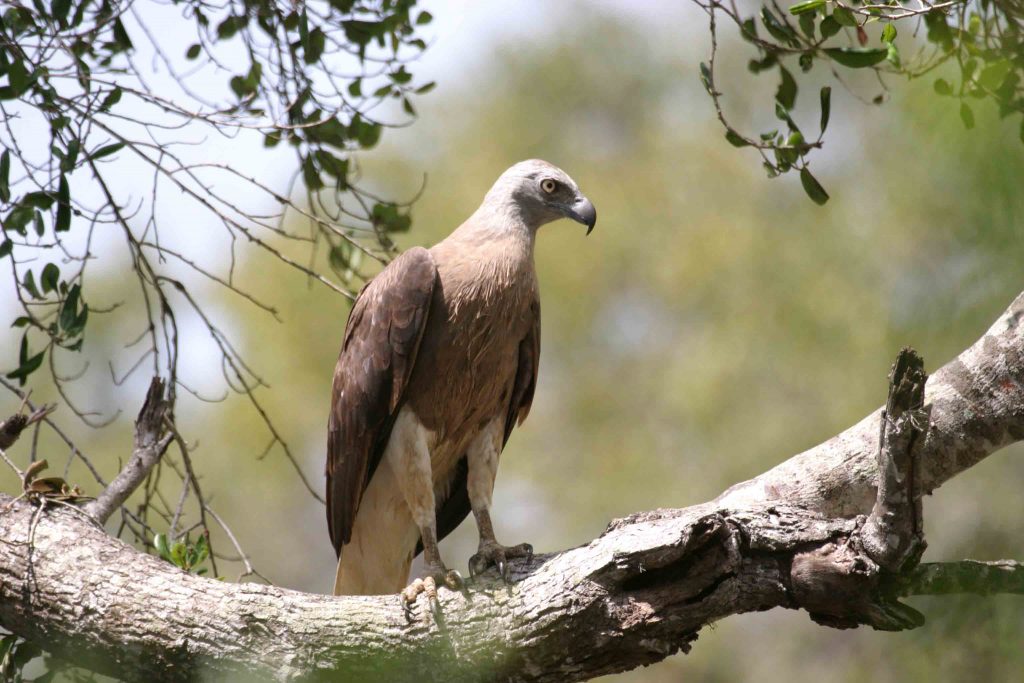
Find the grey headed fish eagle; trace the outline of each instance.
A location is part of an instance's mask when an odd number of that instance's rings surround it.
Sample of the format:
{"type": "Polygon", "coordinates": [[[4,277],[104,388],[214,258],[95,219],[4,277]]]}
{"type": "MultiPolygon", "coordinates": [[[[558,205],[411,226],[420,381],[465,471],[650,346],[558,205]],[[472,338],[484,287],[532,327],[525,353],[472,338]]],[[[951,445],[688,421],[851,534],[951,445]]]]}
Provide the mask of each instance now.
{"type": "Polygon", "coordinates": [[[566,216],[587,226],[588,235],[596,222],[596,209],[566,173],[545,161],[527,160],[512,166],[498,178],[477,210],[444,240],[430,248],[407,249],[362,289],[350,313],[334,375],[327,444],[326,493],[329,533],[338,558],[334,594],[379,594],[400,592],[410,604],[422,590],[435,597],[437,585],[460,588],[463,579],[443,563],[437,544],[473,511],[479,532],[479,550],[469,559],[470,576],[495,566],[507,581],[507,560],[533,554],[531,545],[501,546],[494,536],[490,508],[499,457],[514,427],[527,417],[536,387],[540,346],[540,304],[533,249],[539,227],[566,216]],[[411,561],[422,550],[426,574],[408,585],[411,561]]]}

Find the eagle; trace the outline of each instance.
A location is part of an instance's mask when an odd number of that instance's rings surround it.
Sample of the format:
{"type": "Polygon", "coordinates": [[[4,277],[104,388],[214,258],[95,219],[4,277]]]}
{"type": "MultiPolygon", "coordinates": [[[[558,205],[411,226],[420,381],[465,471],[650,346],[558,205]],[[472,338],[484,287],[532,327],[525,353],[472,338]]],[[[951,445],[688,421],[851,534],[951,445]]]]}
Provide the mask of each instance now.
{"type": "Polygon", "coordinates": [[[437,586],[462,587],[462,577],[443,563],[437,544],[473,511],[479,532],[479,547],[468,563],[471,577],[495,566],[507,582],[508,559],[532,555],[531,545],[502,546],[495,538],[490,508],[499,457],[514,427],[527,417],[535,393],[540,349],[540,303],[533,248],[539,227],[565,216],[586,226],[588,235],[596,224],[596,209],[566,172],[542,160],[526,160],[501,173],[477,210],[445,239],[430,248],[414,247],[399,255],[361,290],[349,315],[333,380],[327,444],[326,493],[328,529],[338,560],[334,594],[343,595],[401,593],[408,605],[423,591],[436,598],[437,586]],[[426,574],[407,585],[412,559],[423,551],[426,574]]]}

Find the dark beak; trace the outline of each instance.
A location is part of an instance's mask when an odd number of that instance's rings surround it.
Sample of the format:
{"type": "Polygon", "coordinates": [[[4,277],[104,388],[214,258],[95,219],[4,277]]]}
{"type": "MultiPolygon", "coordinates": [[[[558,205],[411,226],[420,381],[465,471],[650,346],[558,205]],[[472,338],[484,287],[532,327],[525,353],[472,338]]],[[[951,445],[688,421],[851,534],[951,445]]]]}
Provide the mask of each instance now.
{"type": "Polygon", "coordinates": [[[596,210],[592,203],[584,196],[580,195],[568,211],[568,216],[578,222],[587,226],[587,236],[591,233],[596,223],[596,210]]]}

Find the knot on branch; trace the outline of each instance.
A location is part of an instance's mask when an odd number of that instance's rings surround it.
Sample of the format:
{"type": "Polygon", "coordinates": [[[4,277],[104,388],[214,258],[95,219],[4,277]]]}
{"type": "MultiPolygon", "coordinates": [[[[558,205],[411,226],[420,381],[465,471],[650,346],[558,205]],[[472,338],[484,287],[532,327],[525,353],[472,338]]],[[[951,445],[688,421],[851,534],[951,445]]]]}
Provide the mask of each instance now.
{"type": "Polygon", "coordinates": [[[794,556],[791,570],[793,596],[800,605],[808,610],[815,622],[839,628],[847,628],[865,624],[880,630],[903,630],[924,625],[924,615],[897,601],[902,576],[916,567],[925,548],[920,497],[917,488],[917,450],[928,430],[931,409],[924,406],[924,393],[927,376],[922,358],[910,347],[900,351],[891,371],[888,398],[880,418],[877,494],[872,511],[849,537],[794,556]]]}

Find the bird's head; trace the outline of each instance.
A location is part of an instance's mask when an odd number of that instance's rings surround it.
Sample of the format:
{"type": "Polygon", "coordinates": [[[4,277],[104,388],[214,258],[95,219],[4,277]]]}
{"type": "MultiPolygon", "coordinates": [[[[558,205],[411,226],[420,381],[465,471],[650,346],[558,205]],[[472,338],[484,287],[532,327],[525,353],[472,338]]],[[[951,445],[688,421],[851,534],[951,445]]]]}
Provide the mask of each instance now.
{"type": "Polygon", "coordinates": [[[501,206],[515,212],[530,228],[537,229],[542,225],[564,217],[569,218],[587,226],[587,235],[592,231],[596,222],[596,209],[588,198],[582,194],[576,182],[566,173],[548,162],[534,159],[520,162],[511,167],[500,176],[486,196],[484,205],[501,206]]]}

